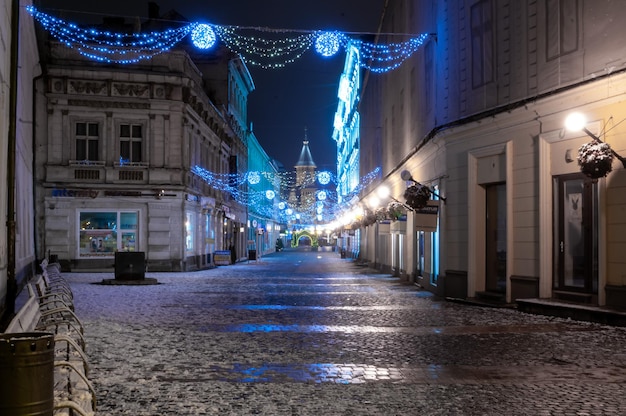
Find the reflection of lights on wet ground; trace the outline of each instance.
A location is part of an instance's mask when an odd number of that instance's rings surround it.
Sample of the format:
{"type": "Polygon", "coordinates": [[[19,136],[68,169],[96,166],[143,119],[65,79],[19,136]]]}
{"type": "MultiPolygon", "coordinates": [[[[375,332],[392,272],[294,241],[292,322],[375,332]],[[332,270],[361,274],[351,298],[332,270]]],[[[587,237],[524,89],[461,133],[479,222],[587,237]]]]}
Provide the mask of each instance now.
{"type": "Polygon", "coordinates": [[[264,364],[257,366],[253,366],[236,363],[231,367],[222,367],[215,365],[211,366],[212,372],[220,375],[219,379],[226,381],[234,381],[247,383],[260,382],[309,382],[322,383],[329,382],[343,384],[357,384],[374,381],[402,381],[405,377],[402,370],[398,368],[378,367],[370,365],[356,364],[339,364],[327,363],[299,364],[264,364]]]}
{"type": "Polygon", "coordinates": [[[410,306],[395,305],[387,306],[374,305],[372,306],[316,306],[294,305],[270,305],[264,304],[262,305],[234,305],[229,307],[228,309],[242,310],[346,310],[350,311],[369,310],[387,311],[396,310],[415,310],[410,306]]]}
{"type": "Polygon", "coordinates": [[[207,332],[239,332],[243,333],[268,332],[287,332],[310,333],[340,332],[347,333],[384,333],[413,332],[413,328],[405,327],[386,327],[364,326],[338,326],[316,325],[299,325],[249,324],[223,325],[216,324],[214,325],[206,325],[199,328],[200,331],[207,332]]]}
{"type": "Polygon", "coordinates": [[[435,380],[439,379],[442,370],[442,366],[440,365],[435,364],[431,364],[427,367],[426,371],[429,377],[433,380],[435,380]]]}

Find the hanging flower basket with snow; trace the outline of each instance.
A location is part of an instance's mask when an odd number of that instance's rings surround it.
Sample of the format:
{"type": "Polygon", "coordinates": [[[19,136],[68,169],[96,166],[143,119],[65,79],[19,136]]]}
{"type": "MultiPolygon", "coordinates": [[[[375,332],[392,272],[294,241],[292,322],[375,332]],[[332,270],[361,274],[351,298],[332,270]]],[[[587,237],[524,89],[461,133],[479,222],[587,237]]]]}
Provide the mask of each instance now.
{"type": "Polygon", "coordinates": [[[393,221],[397,221],[400,217],[406,213],[406,211],[403,206],[399,203],[393,201],[388,204],[386,211],[387,218],[393,221]]]}
{"type": "Polygon", "coordinates": [[[614,156],[609,144],[597,141],[593,141],[580,146],[578,154],[578,165],[580,166],[580,170],[587,176],[594,179],[605,177],[612,169],[612,164],[614,156]]]}
{"type": "Polygon", "coordinates": [[[427,204],[430,198],[431,192],[429,188],[425,186],[421,185],[412,185],[405,190],[404,197],[406,200],[406,204],[413,209],[419,209],[424,208],[427,204]]]}

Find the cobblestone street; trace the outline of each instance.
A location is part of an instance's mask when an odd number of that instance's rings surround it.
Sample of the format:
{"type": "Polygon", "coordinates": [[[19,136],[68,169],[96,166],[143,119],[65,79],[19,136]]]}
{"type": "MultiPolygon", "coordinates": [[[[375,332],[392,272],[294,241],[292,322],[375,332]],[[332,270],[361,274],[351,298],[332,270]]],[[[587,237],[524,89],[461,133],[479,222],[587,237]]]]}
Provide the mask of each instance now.
{"type": "Polygon", "coordinates": [[[84,324],[91,367],[90,377],[96,387],[99,415],[553,415],[626,415],[626,329],[522,313],[515,310],[479,307],[444,301],[386,274],[379,274],[331,252],[283,251],[252,262],[189,273],[147,273],[161,284],[149,286],[97,285],[113,273],[64,273],[72,285],[77,314],[84,324]]]}

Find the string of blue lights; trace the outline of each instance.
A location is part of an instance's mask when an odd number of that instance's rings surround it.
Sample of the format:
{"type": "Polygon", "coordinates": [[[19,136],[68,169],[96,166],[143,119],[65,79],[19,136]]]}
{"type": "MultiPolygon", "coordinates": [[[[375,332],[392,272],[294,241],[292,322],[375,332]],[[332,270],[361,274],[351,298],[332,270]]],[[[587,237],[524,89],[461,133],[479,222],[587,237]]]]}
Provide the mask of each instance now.
{"type": "Polygon", "coordinates": [[[248,185],[258,185],[262,176],[270,179],[270,183],[276,183],[284,193],[289,194],[290,190],[302,189],[313,186],[316,181],[321,185],[326,185],[332,182],[337,184],[337,178],[331,172],[323,171],[307,178],[302,183],[295,185],[289,174],[281,173],[251,171],[240,174],[221,174],[213,172],[196,165],[190,170],[213,188],[228,193],[237,203],[248,206],[252,211],[269,218],[277,218],[286,222],[298,221],[304,225],[322,222],[339,217],[342,212],[349,207],[344,201],[349,201],[353,196],[358,194],[380,176],[380,168],[375,169],[364,176],[354,191],[349,195],[341,197],[332,189],[318,189],[310,201],[299,201],[298,205],[292,207],[288,201],[283,201],[279,195],[272,189],[259,190],[249,189],[248,185]]]}
{"type": "Polygon", "coordinates": [[[348,34],[337,31],[304,31],[228,26],[195,22],[165,30],[146,33],[121,33],[82,27],[74,23],[70,23],[38,10],[33,5],[25,8],[40,25],[66,46],[74,49],[87,58],[101,62],[126,64],[139,62],[169,50],[188,36],[195,47],[201,50],[211,50],[220,41],[234,52],[242,56],[246,63],[268,69],[279,68],[294,62],[312,47],[323,57],[330,57],[351,45],[355,45],[362,53],[361,65],[377,73],[386,72],[397,68],[423,45],[430,35],[424,34],[414,36],[403,42],[385,44],[365,42],[361,40],[349,38],[348,34]]]}

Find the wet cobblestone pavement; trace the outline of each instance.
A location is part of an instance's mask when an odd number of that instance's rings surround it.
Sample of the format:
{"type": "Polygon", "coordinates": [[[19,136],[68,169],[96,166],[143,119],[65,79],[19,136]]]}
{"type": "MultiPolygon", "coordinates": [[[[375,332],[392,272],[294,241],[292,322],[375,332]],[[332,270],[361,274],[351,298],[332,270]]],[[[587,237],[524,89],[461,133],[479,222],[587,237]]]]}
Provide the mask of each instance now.
{"type": "Polygon", "coordinates": [[[98,395],[98,415],[561,415],[626,415],[626,329],[527,314],[509,309],[496,309],[446,302],[388,275],[358,266],[332,252],[306,252],[284,251],[252,262],[188,273],[147,273],[161,284],[150,286],[96,285],[113,273],[66,273],[74,292],[76,311],[85,327],[92,379],[98,395]]]}

